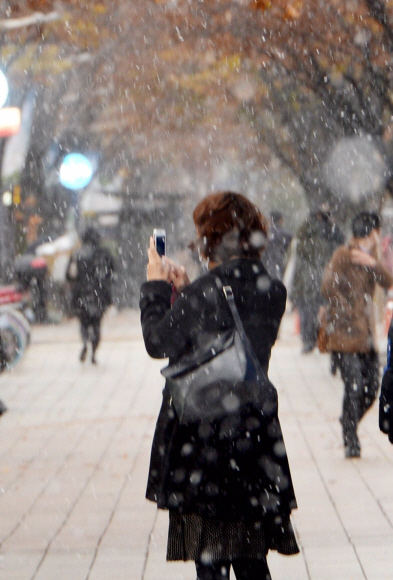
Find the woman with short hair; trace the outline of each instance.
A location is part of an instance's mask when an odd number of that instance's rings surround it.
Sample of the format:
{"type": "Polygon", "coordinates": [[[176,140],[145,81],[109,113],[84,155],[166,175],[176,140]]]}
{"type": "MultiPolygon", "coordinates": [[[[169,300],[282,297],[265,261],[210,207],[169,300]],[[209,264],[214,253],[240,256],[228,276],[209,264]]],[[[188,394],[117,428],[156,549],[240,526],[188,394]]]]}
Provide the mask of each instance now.
{"type": "MultiPolygon", "coordinates": [[[[253,407],[240,410],[233,421],[235,435],[227,437],[224,424],[228,419],[181,424],[175,411],[169,390],[166,386],[154,436],[146,497],[157,503],[158,508],[169,510],[170,520],[166,560],[195,560],[198,580],[228,580],[231,564],[238,580],[270,580],[266,557],[270,548],[288,555],[299,552],[289,515],[296,504],[288,462],[277,413],[265,421],[261,411],[253,407]]],[[[185,270],[157,253],[151,238],[148,253],[147,282],[142,285],[140,305],[143,334],[147,351],[154,358],[169,358],[170,363],[176,362],[183,354],[195,351],[208,340],[235,325],[222,288],[230,284],[243,325],[261,365],[267,374],[271,352],[285,308],[286,290],[281,282],[270,278],[260,259],[266,242],[267,222],[256,206],[243,196],[232,192],[219,192],[208,196],[196,206],[193,216],[197,234],[196,246],[209,271],[190,284],[185,270]],[[178,298],[172,301],[172,286],[177,290],[178,298]]]]}

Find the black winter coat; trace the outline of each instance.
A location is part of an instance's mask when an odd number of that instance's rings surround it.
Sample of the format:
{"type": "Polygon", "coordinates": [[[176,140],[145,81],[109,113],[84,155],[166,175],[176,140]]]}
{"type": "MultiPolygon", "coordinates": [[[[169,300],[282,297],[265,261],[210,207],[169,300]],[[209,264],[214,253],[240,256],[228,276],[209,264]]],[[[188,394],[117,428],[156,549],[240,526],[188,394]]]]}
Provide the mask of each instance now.
{"type": "Polygon", "coordinates": [[[321,301],[320,291],[324,270],[332,255],[336,248],[345,243],[345,237],[339,228],[329,220],[324,219],[313,212],[300,227],[296,235],[297,239],[295,269],[291,298],[295,304],[302,301],[321,301]]]}
{"type": "Polygon", "coordinates": [[[392,320],[388,334],[387,357],[387,363],[384,372],[381,389],[379,405],[379,427],[382,432],[388,435],[390,441],[393,445],[393,355],[392,351],[393,341],[393,322],[392,320]]]}
{"type": "MultiPolygon", "coordinates": [[[[166,385],[154,436],[146,497],[157,503],[159,508],[176,510],[182,513],[196,513],[203,516],[235,521],[241,518],[258,521],[268,513],[289,513],[296,503],[288,462],[279,422],[276,413],[266,425],[259,412],[251,410],[234,418],[236,437],[224,437],[225,423],[216,421],[211,424],[181,425],[172,406],[170,392],[166,385]]],[[[143,334],[147,351],[154,358],[170,357],[170,364],[184,353],[198,348],[211,335],[234,326],[234,321],[221,288],[217,287],[217,277],[225,284],[231,284],[243,324],[261,364],[267,373],[271,349],[276,339],[281,319],[285,309],[286,291],[281,282],[270,279],[262,262],[237,259],[221,265],[188,286],[171,306],[171,286],[164,281],[153,281],[142,284],[140,305],[143,334]]]]}
{"type": "Polygon", "coordinates": [[[72,255],[67,268],[66,279],[71,283],[72,295],[72,309],[74,314],[79,317],[101,318],[108,307],[112,302],[112,282],[114,271],[114,262],[109,252],[104,248],[88,243],[85,244],[72,255]]]}

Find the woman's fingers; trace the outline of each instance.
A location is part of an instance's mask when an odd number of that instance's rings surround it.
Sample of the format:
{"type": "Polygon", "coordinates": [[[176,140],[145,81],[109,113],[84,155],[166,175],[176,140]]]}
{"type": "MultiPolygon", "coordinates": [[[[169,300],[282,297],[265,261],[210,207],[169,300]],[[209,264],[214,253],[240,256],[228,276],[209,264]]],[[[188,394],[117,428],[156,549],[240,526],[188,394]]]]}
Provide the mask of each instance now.
{"type": "Polygon", "coordinates": [[[178,265],[166,256],[161,257],[156,250],[153,237],[150,237],[148,252],[147,279],[150,280],[164,280],[170,282],[175,286],[176,290],[181,291],[190,281],[184,267],[178,265]]]}
{"type": "Polygon", "coordinates": [[[177,291],[179,292],[186,286],[190,283],[190,282],[189,278],[184,267],[178,267],[178,266],[175,268],[171,268],[170,277],[171,275],[171,280],[177,291]]]}
{"type": "Polygon", "coordinates": [[[155,247],[154,241],[153,237],[150,237],[148,252],[149,261],[151,259],[156,260],[161,259],[155,247]]]}
{"type": "Polygon", "coordinates": [[[150,237],[148,252],[147,279],[148,281],[155,280],[159,280],[170,281],[169,276],[170,270],[170,266],[164,263],[163,259],[159,255],[155,247],[153,238],[150,237]]]}

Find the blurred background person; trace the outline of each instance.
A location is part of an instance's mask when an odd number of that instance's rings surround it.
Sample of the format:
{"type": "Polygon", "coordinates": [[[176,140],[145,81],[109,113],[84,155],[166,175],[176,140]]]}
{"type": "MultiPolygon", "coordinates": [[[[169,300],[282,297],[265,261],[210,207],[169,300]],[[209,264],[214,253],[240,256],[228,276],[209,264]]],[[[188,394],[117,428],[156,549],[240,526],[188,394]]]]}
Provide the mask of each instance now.
{"type": "Polygon", "coordinates": [[[309,353],[315,348],[319,325],[318,315],[319,309],[323,302],[321,295],[321,284],[325,267],[336,248],[344,243],[345,237],[333,220],[329,205],[325,203],[319,206],[317,210],[311,211],[297,232],[296,239],[295,271],[290,297],[299,314],[300,320],[300,332],[302,343],[302,353],[309,353]]]}
{"type": "Polygon", "coordinates": [[[373,300],[376,284],[388,289],[393,283],[393,276],[384,268],[380,259],[380,239],[381,219],[378,214],[371,212],[361,212],[355,216],[352,222],[352,237],[348,244],[337,249],[326,268],[322,285],[322,293],[326,301],[327,351],[333,353],[335,364],[340,370],[344,386],[344,396],[340,421],[342,425],[345,457],[361,457],[361,448],[357,432],[358,424],[375,400],[379,386],[379,363],[376,337],[375,306],[373,300]]]}
{"type": "Polygon", "coordinates": [[[387,363],[384,372],[382,382],[379,404],[379,427],[382,432],[388,435],[389,440],[393,445],[393,360],[392,356],[393,334],[393,320],[392,320],[388,331],[387,352],[387,363]]]}
{"type": "Polygon", "coordinates": [[[79,318],[81,334],[83,345],[80,355],[81,362],[85,362],[89,341],[92,347],[91,362],[96,365],[95,354],[100,341],[100,330],[102,318],[106,310],[112,302],[112,281],[114,273],[114,262],[108,250],[101,245],[101,237],[96,229],[89,226],[82,235],[82,247],[71,256],[67,269],[66,278],[71,284],[73,313],[79,318]]]}
{"type": "Polygon", "coordinates": [[[269,274],[272,278],[276,278],[282,281],[284,277],[285,270],[288,262],[289,255],[292,238],[292,234],[288,232],[284,229],[284,217],[282,213],[275,210],[270,213],[270,223],[268,233],[268,238],[264,254],[263,255],[263,262],[269,274]]]}

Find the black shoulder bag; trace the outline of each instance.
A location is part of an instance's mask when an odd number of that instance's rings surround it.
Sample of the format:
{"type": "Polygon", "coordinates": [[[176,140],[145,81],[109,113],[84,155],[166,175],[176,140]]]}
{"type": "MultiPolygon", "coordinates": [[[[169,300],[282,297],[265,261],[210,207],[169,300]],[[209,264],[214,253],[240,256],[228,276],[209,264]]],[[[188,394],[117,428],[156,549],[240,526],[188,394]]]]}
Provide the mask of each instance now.
{"type": "Polygon", "coordinates": [[[243,327],[234,299],[232,288],[224,285],[223,290],[235,322],[235,328],[222,332],[196,351],[183,356],[175,363],[164,368],[161,372],[166,379],[171,394],[174,407],[181,424],[190,424],[202,421],[210,422],[221,419],[250,407],[270,419],[277,411],[277,392],[259,363],[243,327]]]}

